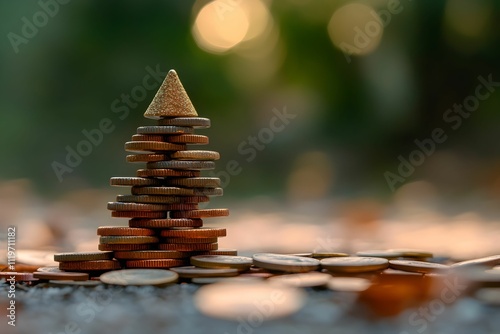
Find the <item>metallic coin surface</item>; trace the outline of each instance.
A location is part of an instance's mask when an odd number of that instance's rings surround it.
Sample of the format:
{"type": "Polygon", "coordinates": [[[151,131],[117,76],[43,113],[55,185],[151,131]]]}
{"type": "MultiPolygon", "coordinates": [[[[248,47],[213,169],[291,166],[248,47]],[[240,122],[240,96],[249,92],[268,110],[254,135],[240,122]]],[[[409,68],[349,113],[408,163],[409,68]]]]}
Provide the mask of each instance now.
{"type": "Polygon", "coordinates": [[[321,260],[321,264],[322,268],[326,269],[331,272],[342,273],[359,273],[375,271],[386,269],[389,265],[389,261],[383,258],[367,257],[335,257],[333,258],[327,258],[321,260]]]}
{"type": "Polygon", "coordinates": [[[176,282],[178,278],[178,274],[169,270],[157,269],[123,269],[105,273],[100,276],[100,281],[106,284],[119,285],[161,285],[176,282]]]}
{"type": "Polygon", "coordinates": [[[316,259],[305,257],[285,255],[281,254],[267,253],[258,253],[253,255],[253,262],[255,266],[262,268],[271,270],[275,270],[287,272],[307,272],[315,270],[319,268],[320,261],[316,259]]]}

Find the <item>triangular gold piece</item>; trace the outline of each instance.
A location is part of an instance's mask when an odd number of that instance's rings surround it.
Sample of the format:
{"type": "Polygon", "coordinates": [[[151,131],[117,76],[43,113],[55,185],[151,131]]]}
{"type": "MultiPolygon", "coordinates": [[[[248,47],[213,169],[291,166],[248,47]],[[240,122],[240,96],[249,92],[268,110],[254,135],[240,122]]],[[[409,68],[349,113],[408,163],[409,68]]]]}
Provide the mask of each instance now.
{"type": "Polygon", "coordinates": [[[163,117],[196,117],[198,115],[177,75],[176,70],[170,70],[149,106],[144,114],[144,117],[153,119],[157,119],[163,117]]]}

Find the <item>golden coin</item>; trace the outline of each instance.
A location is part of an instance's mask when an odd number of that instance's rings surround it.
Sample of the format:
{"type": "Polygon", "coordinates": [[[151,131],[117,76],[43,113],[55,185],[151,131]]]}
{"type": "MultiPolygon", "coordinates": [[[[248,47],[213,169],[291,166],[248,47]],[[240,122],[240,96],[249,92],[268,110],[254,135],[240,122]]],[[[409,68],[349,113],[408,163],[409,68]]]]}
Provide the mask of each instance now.
{"type": "Polygon", "coordinates": [[[201,218],[216,217],[229,216],[229,210],[227,209],[198,209],[200,210],[194,209],[196,210],[184,211],[176,211],[171,213],[171,217],[174,218],[201,218]]]}
{"type": "Polygon", "coordinates": [[[456,264],[451,265],[451,269],[456,269],[468,267],[480,266],[493,267],[497,265],[500,265],[500,255],[491,255],[493,256],[484,257],[465,261],[454,263],[456,264]]]}
{"type": "Polygon", "coordinates": [[[192,170],[185,170],[163,169],[138,169],[137,172],[137,176],[140,177],[198,177],[201,173],[200,171],[192,170]]]}
{"type": "Polygon", "coordinates": [[[199,170],[210,170],[215,168],[215,163],[212,161],[202,161],[180,160],[172,160],[168,161],[152,162],[147,163],[147,169],[178,169],[199,170]]]}
{"type": "Polygon", "coordinates": [[[203,244],[168,244],[162,243],[157,246],[161,250],[173,250],[183,252],[200,251],[215,250],[219,247],[217,243],[203,244]]]}
{"type": "Polygon", "coordinates": [[[238,254],[237,250],[235,249],[223,249],[225,248],[221,249],[207,251],[197,252],[193,252],[193,255],[222,255],[237,256],[238,254]]]}
{"type": "Polygon", "coordinates": [[[305,257],[285,255],[281,254],[267,253],[258,253],[253,255],[253,262],[255,266],[266,269],[273,270],[288,272],[306,272],[313,271],[319,268],[319,260],[311,258],[305,257]]]}
{"type": "Polygon", "coordinates": [[[177,117],[173,118],[163,118],[158,120],[158,125],[184,126],[188,127],[201,128],[209,128],[210,126],[210,119],[206,118],[198,117],[177,117]]]}
{"type": "Polygon", "coordinates": [[[200,255],[196,256],[192,256],[190,259],[191,264],[198,267],[205,268],[232,268],[237,269],[240,271],[245,271],[249,269],[253,263],[253,259],[248,257],[238,256],[211,255],[210,255],[200,255]]]}
{"type": "Polygon", "coordinates": [[[100,260],[111,260],[113,257],[113,252],[109,251],[105,252],[101,251],[102,252],[71,252],[54,254],[54,261],[60,262],[73,261],[79,261],[100,260]]]}
{"type": "Polygon", "coordinates": [[[85,261],[65,262],[61,262],[59,266],[60,270],[77,271],[90,271],[111,270],[120,269],[120,265],[118,261],[112,260],[94,260],[92,261],[85,261]]]}
{"type": "Polygon", "coordinates": [[[389,262],[390,268],[398,270],[413,272],[424,273],[444,272],[449,270],[450,266],[434,263],[420,261],[402,260],[390,260],[389,262]]]}
{"type": "MultiPolygon", "coordinates": [[[[278,286],[258,281],[252,280],[240,282],[238,281],[233,281],[217,283],[200,287],[194,297],[194,302],[199,311],[209,317],[226,319],[235,321],[245,319],[253,319],[258,315],[259,324],[266,320],[270,320],[289,316],[299,311],[303,306],[307,299],[306,294],[300,289],[292,287],[282,286],[278,286]],[[266,310],[262,311],[265,304],[266,310]]],[[[253,320],[249,323],[255,324],[253,320]]]]}
{"type": "Polygon", "coordinates": [[[133,155],[127,155],[126,157],[126,161],[129,162],[133,163],[138,162],[152,162],[161,161],[169,159],[169,156],[164,154],[137,154],[133,155]]]}
{"type": "Polygon", "coordinates": [[[131,177],[114,177],[110,178],[110,185],[113,186],[155,186],[153,185],[161,186],[162,184],[162,180],[155,179],[151,178],[131,177]]]}
{"type": "Polygon", "coordinates": [[[139,260],[127,260],[124,265],[128,268],[166,268],[177,267],[182,266],[187,264],[188,260],[176,259],[143,259],[139,260]]]}
{"type": "Polygon", "coordinates": [[[140,134],[190,134],[194,132],[194,129],[190,127],[168,126],[141,126],[137,128],[137,133],[140,134]]]}
{"type": "Polygon", "coordinates": [[[336,252],[317,251],[312,253],[312,257],[317,259],[321,259],[335,257],[347,257],[350,255],[346,253],[336,252]]]}
{"type": "Polygon", "coordinates": [[[166,136],[162,135],[152,135],[138,134],[134,134],[131,139],[133,140],[131,141],[150,141],[161,142],[165,142],[166,136]]]}
{"type": "Polygon", "coordinates": [[[306,288],[307,287],[318,287],[325,286],[331,280],[332,276],[329,274],[317,272],[310,272],[306,273],[302,273],[282,275],[277,275],[269,278],[267,282],[281,284],[294,287],[306,288]]]}
{"type": "Polygon", "coordinates": [[[176,282],[178,278],[178,274],[169,270],[157,269],[123,269],[121,270],[113,271],[102,274],[100,277],[101,282],[114,285],[122,285],[126,286],[131,285],[161,285],[176,282]]]}
{"type": "Polygon", "coordinates": [[[153,219],[164,218],[167,216],[166,212],[150,211],[112,211],[111,214],[112,217],[121,218],[149,218],[153,219]]]}
{"type": "Polygon", "coordinates": [[[181,210],[194,210],[198,208],[197,204],[180,203],[174,204],[149,204],[141,203],[119,202],[108,202],[107,206],[108,210],[119,211],[158,211],[181,210]]]}
{"type": "Polygon", "coordinates": [[[203,221],[200,219],[176,219],[167,218],[163,219],[131,219],[129,222],[129,226],[132,227],[157,228],[185,227],[200,227],[203,225],[203,221]]]}
{"type": "Polygon", "coordinates": [[[367,279],[363,278],[353,277],[333,277],[328,281],[328,285],[329,289],[336,291],[347,292],[361,292],[367,290],[371,285],[371,281],[367,279]]]}
{"type": "Polygon", "coordinates": [[[66,280],[81,281],[85,281],[89,279],[89,275],[85,273],[71,272],[34,272],[32,276],[39,279],[50,280],[66,280]]]}
{"type": "Polygon", "coordinates": [[[127,251],[142,250],[146,250],[150,249],[151,245],[149,244],[98,244],[98,249],[102,251],[127,251]]]}
{"type": "Polygon", "coordinates": [[[221,183],[219,178],[211,177],[195,177],[191,178],[178,178],[166,180],[165,184],[167,185],[183,187],[198,188],[215,188],[220,187],[221,183]]]}
{"type": "Polygon", "coordinates": [[[185,258],[189,256],[184,253],[176,251],[160,250],[145,250],[143,251],[115,251],[114,255],[116,259],[127,259],[131,260],[136,259],[176,259],[185,258]]]}
{"type": "Polygon", "coordinates": [[[163,142],[145,141],[131,141],[125,143],[125,150],[131,152],[140,152],[144,151],[153,152],[160,152],[173,151],[186,150],[186,146],[182,144],[176,144],[163,142]]]}
{"type": "Polygon", "coordinates": [[[165,141],[173,143],[186,144],[208,144],[209,142],[209,137],[203,135],[189,134],[182,134],[180,135],[171,135],[166,137],[165,141]]]}
{"type": "Polygon", "coordinates": [[[200,238],[184,238],[179,237],[175,238],[166,238],[162,241],[165,243],[180,244],[201,243],[215,243],[218,241],[218,237],[200,238]]]}
{"type": "Polygon", "coordinates": [[[326,269],[331,272],[340,273],[361,273],[381,270],[385,269],[389,266],[389,262],[387,259],[371,257],[335,257],[333,258],[327,258],[321,260],[321,264],[322,268],[326,269]]]}
{"type": "Polygon", "coordinates": [[[364,257],[378,257],[388,259],[394,259],[405,256],[403,252],[394,251],[382,250],[369,250],[365,251],[361,251],[356,253],[357,256],[364,257]]]}
{"type": "Polygon", "coordinates": [[[156,204],[163,204],[186,203],[194,203],[209,202],[210,198],[207,196],[185,196],[149,195],[117,195],[117,201],[120,202],[147,203],[156,204]]]}
{"type": "Polygon", "coordinates": [[[215,268],[209,269],[203,268],[199,268],[192,266],[186,266],[180,267],[172,268],[172,271],[176,272],[180,277],[185,278],[212,277],[226,277],[237,276],[239,272],[237,269],[227,268],[215,268]]]}
{"type": "Polygon", "coordinates": [[[161,230],[161,236],[166,237],[173,237],[194,238],[220,237],[226,236],[226,228],[195,228],[191,229],[177,228],[165,230],[161,230]]]}
{"type": "Polygon", "coordinates": [[[97,235],[106,236],[150,236],[156,234],[153,230],[145,228],[138,228],[119,226],[100,226],[97,230],[97,235]]]}
{"type": "Polygon", "coordinates": [[[387,251],[392,252],[399,253],[402,255],[399,257],[412,258],[429,258],[433,257],[433,253],[424,250],[416,249],[408,249],[402,248],[404,249],[390,249],[387,251]]]}
{"type": "Polygon", "coordinates": [[[181,150],[183,151],[178,151],[171,154],[170,157],[173,159],[185,160],[206,161],[220,160],[220,155],[219,153],[214,151],[198,150],[181,150]]]}
{"type": "Polygon", "coordinates": [[[100,244],[141,244],[158,243],[159,241],[158,237],[152,236],[101,236],[99,239],[100,244]]]}

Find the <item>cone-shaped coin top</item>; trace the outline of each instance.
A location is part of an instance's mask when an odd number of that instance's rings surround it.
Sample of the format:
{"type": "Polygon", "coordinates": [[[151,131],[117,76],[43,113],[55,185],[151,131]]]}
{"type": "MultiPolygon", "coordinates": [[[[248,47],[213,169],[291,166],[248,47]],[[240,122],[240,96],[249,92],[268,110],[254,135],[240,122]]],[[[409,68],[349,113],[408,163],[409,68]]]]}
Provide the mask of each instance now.
{"type": "Polygon", "coordinates": [[[198,115],[177,75],[176,70],[170,70],[158,91],[144,114],[144,117],[153,119],[157,119],[163,117],[196,117],[198,115]]]}

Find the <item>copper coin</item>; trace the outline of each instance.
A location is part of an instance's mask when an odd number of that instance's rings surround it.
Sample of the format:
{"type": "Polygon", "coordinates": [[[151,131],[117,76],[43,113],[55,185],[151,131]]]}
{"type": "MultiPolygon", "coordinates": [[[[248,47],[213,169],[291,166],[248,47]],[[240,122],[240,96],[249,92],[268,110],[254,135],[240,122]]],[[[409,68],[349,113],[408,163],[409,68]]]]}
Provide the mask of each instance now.
{"type": "Polygon", "coordinates": [[[33,272],[33,277],[40,279],[49,280],[66,280],[81,281],[85,281],[89,279],[89,275],[85,273],[71,272],[35,272],[34,274],[33,272]]]}
{"type": "Polygon", "coordinates": [[[96,260],[94,261],[88,261],[66,262],[61,262],[59,267],[63,270],[78,271],[88,271],[109,270],[120,269],[120,265],[118,261],[112,260],[96,260]]]}
{"type": "Polygon", "coordinates": [[[112,211],[111,214],[112,217],[121,218],[149,218],[154,219],[167,217],[165,212],[148,211],[112,211]]]}
{"type": "Polygon", "coordinates": [[[137,128],[137,133],[140,134],[189,134],[194,132],[193,128],[189,127],[169,126],[142,126],[137,128]]]}
{"type": "Polygon", "coordinates": [[[106,236],[150,236],[156,234],[153,230],[145,228],[138,228],[119,226],[100,226],[97,230],[97,235],[106,236]]]}
{"type": "Polygon", "coordinates": [[[183,227],[202,227],[203,223],[201,219],[172,219],[167,218],[163,219],[131,219],[129,222],[129,226],[133,227],[156,228],[160,228],[183,227]]]}
{"type": "Polygon", "coordinates": [[[195,177],[191,178],[178,178],[166,180],[165,184],[167,185],[183,187],[198,188],[215,188],[220,187],[221,182],[219,178],[211,177],[195,177]]]}
{"type": "Polygon", "coordinates": [[[54,261],[61,262],[74,261],[78,261],[101,260],[111,260],[113,257],[113,252],[109,251],[105,252],[74,252],[60,253],[54,254],[54,261]]]}
{"type": "Polygon", "coordinates": [[[210,170],[215,168],[215,163],[212,161],[201,161],[179,160],[171,160],[169,161],[151,162],[147,163],[147,168],[152,169],[158,168],[163,169],[179,169],[200,170],[210,170]]]}
{"type": "Polygon", "coordinates": [[[147,250],[151,248],[151,244],[98,244],[98,249],[102,251],[128,251],[143,250],[147,250]]]}
{"type": "Polygon", "coordinates": [[[170,195],[187,196],[191,196],[195,195],[194,189],[190,189],[175,187],[131,187],[131,191],[133,195],[170,195]]]}
{"type": "Polygon", "coordinates": [[[136,154],[134,155],[127,155],[126,157],[126,161],[131,163],[138,162],[152,162],[161,161],[169,159],[169,156],[164,154],[136,154]]]}
{"type": "Polygon", "coordinates": [[[203,135],[187,134],[183,134],[179,135],[173,135],[167,136],[165,140],[168,142],[174,143],[185,144],[208,144],[209,142],[209,137],[203,135]]]}
{"type": "Polygon", "coordinates": [[[200,238],[183,238],[180,237],[176,238],[166,238],[162,241],[163,243],[182,244],[203,243],[215,243],[218,241],[218,237],[200,238]]]}
{"type": "Polygon", "coordinates": [[[140,152],[144,151],[155,152],[173,151],[186,150],[186,145],[168,143],[164,142],[142,141],[132,141],[125,143],[125,150],[131,152],[140,152]]]}
{"type": "Polygon", "coordinates": [[[11,281],[13,278],[15,282],[19,281],[38,281],[38,278],[35,278],[33,273],[29,273],[11,272],[0,272],[0,279],[4,278],[3,279],[11,281]]]}
{"type": "Polygon", "coordinates": [[[198,177],[201,173],[200,171],[192,170],[184,170],[164,169],[140,169],[136,172],[138,177],[198,177]]]}
{"type": "Polygon", "coordinates": [[[147,259],[143,260],[129,260],[124,263],[127,268],[168,268],[182,266],[186,264],[187,260],[171,259],[147,259]]]}
{"type": "Polygon", "coordinates": [[[423,273],[444,272],[448,271],[450,268],[450,266],[434,263],[420,261],[402,260],[389,260],[390,269],[391,268],[398,270],[413,272],[423,273]]]}
{"type": "Polygon", "coordinates": [[[201,128],[209,128],[210,126],[210,119],[206,118],[198,117],[176,117],[174,118],[167,118],[159,119],[158,121],[158,125],[184,126],[188,127],[201,128]]]}
{"type": "Polygon", "coordinates": [[[218,160],[220,159],[220,155],[219,153],[214,151],[198,150],[185,150],[181,151],[178,151],[171,154],[170,157],[173,159],[183,160],[204,161],[209,161],[218,160]]]}
{"type": "Polygon", "coordinates": [[[160,242],[158,238],[153,236],[101,236],[99,239],[100,244],[147,244],[160,242]]]}
{"type": "Polygon", "coordinates": [[[158,246],[160,250],[174,250],[182,252],[199,251],[211,250],[215,250],[219,247],[217,243],[212,243],[210,244],[159,244],[158,246]]]}
{"type": "Polygon", "coordinates": [[[182,196],[154,195],[117,195],[117,201],[120,202],[148,203],[155,204],[163,204],[186,203],[194,203],[207,202],[211,199],[207,196],[182,196]]]}
{"type": "Polygon", "coordinates": [[[108,202],[107,208],[110,210],[119,211],[158,211],[181,210],[194,210],[198,208],[198,204],[189,204],[185,203],[173,204],[149,204],[141,203],[119,202],[108,202]]]}
{"type": "Polygon", "coordinates": [[[376,271],[386,269],[389,265],[389,261],[383,258],[367,257],[334,257],[332,258],[326,258],[321,260],[321,266],[331,272],[340,273],[360,273],[376,271]]]}
{"type": "Polygon", "coordinates": [[[293,256],[280,254],[268,253],[258,253],[253,255],[253,262],[255,266],[266,269],[271,270],[275,270],[289,272],[304,272],[313,271],[319,268],[320,261],[316,259],[305,257],[293,256]]]}
{"type": "Polygon", "coordinates": [[[238,254],[237,250],[235,249],[226,249],[222,248],[224,249],[210,250],[211,251],[195,252],[194,251],[193,255],[222,255],[237,256],[238,254]]]}
{"type": "Polygon", "coordinates": [[[229,214],[229,210],[227,209],[198,209],[200,210],[180,211],[176,211],[171,213],[171,217],[174,218],[196,218],[217,217],[228,216],[229,214]]]}
{"type": "Polygon", "coordinates": [[[150,178],[132,177],[114,177],[110,178],[110,185],[113,186],[153,186],[157,185],[160,186],[162,185],[162,181],[157,179],[150,178]]]}
{"type": "Polygon", "coordinates": [[[129,260],[136,259],[177,259],[189,257],[190,256],[186,254],[181,252],[176,251],[160,250],[147,250],[143,251],[116,251],[114,256],[118,259],[131,259],[129,260]]]}
{"type": "Polygon", "coordinates": [[[185,278],[211,277],[226,277],[237,276],[239,272],[235,269],[229,268],[222,269],[222,268],[213,269],[199,268],[192,266],[186,266],[184,267],[172,268],[172,271],[176,272],[180,277],[185,278]]]}
{"type": "Polygon", "coordinates": [[[161,236],[166,237],[173,237],[194,238],[220,237],[226,236],[226,228],[197,228],[193,229],[173,228],[174,229],[162,230],[161,232],[161,236]]]}
{"type": "Polygon", "coordinates": [[[162,135],[152,135],[138,134],[134,134],[131,139],[133,140],[131,141],[148,141],[165,142],[166,137],[162,135]]]}

